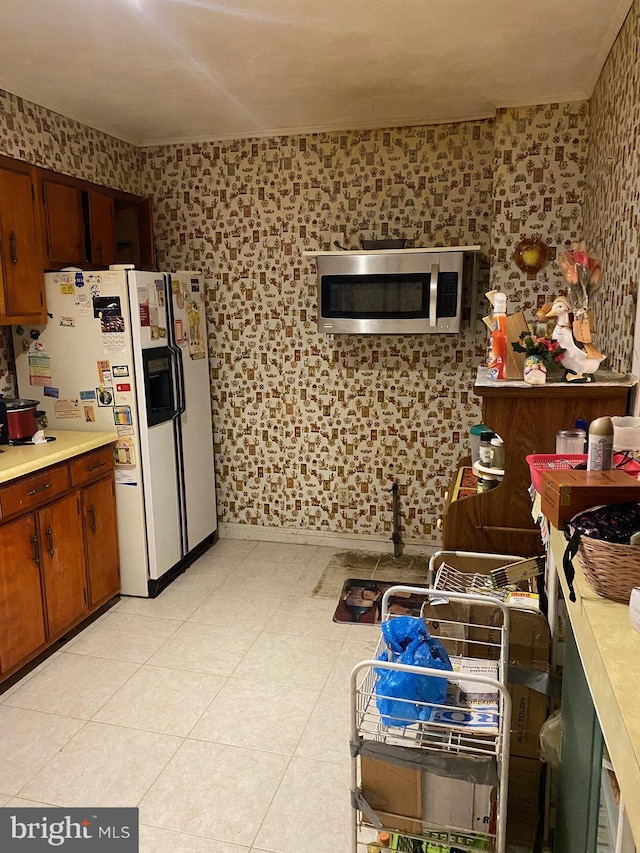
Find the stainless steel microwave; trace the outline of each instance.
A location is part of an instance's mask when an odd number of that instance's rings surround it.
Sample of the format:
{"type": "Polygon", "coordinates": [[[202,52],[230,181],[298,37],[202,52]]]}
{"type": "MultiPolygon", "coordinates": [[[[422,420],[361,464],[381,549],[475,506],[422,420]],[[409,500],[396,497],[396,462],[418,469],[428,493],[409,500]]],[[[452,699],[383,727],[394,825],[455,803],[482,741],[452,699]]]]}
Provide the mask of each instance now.
{"type": "Polygon", "coordinates": [[[306,252],[316,260],[318,284],[318,330],[323,333],[383,334],[458,333],[462,326],[462,293],[473,273],[468,268],[480,246],[448,248],[363,251],[306,252]]]}

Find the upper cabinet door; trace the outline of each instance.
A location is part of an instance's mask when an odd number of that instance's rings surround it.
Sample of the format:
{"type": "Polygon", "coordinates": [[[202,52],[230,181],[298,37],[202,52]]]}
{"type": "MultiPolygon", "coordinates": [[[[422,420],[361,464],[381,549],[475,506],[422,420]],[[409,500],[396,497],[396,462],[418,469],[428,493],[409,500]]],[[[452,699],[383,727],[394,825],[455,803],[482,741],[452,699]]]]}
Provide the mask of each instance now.
{"type": "Polygon", "coordinates": [[[53,265],[80,265],[86,262],[82,200],[81,190],[73,184],[49,177],[43,177],[42,182],[44,210],[46,229],[46,243],[48,262],[53,265]]]}
{"type": "Polygon", "coordinates": [[[44,296],[44,268],[39,213],[36,201],[36,182],[35,169],[27,164],[6,158],[0,158],[0,325],[23,322],[41,323],[46,319],[44,296]]]}
{"type": "Polygon", "coordinates": [[[136,208],[139,245],[139,265],[141,269],[150,270],[157,270],[157,266],[155,254],[155,247],[153,227],[153,213],[152,202],[150,198],[142,199],[137,205],[136,208]]]}
{"type": "Polygon", "coordinates": [[[143,199],[123,194],[118,194],[115,201],[115,211],[117,250],[117,263],[122,264],[128,263],[134,264],[137,269],[148,270],[157,270],[155,255],[152,218],[152,203],[150,199],[143,199]]]}
{"type": "Polygon", "coordinates": [[[113,196],[93,190],[88,190],[89,225],[91,260],[93,265],[106,267],[117,262],[114,201],[113,196]]]}

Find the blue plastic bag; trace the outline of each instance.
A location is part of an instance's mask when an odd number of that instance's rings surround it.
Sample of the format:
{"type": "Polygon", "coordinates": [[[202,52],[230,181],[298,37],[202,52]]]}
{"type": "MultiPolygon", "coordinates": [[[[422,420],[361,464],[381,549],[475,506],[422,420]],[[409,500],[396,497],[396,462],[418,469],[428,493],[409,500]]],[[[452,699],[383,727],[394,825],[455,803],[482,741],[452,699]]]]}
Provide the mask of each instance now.
{"type": "MultiPolygon", "coordinates": [[[[447,677],[425,676],[376,667],[376,704],[385,726],[405,726],[414,721],[427,722],[431,715],[431,708],[417,703],[444,704],[446,697],[447,677]]],[[[431,637],[423,620],[416,617],[402,616],[382,622],[383,637],[388,647],[377,659],[410,665],[452,671],[452,666],[448,654],[438,639],[431,637]]]]}

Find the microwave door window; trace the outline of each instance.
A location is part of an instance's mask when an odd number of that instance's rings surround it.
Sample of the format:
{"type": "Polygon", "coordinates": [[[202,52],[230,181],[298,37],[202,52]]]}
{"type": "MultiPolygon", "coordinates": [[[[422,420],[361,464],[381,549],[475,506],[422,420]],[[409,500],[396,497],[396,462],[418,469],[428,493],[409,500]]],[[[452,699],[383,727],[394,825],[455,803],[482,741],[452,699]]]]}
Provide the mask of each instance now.
{"type": "Polygon", "coordinates": [[[324,276],[322,281],[323,295],[323,316],[339,318],[378,319],[396,318],[401,319],[425,318],[429,316],[429,274],[419,273],[399,273],[362,276],[324,276]]]}

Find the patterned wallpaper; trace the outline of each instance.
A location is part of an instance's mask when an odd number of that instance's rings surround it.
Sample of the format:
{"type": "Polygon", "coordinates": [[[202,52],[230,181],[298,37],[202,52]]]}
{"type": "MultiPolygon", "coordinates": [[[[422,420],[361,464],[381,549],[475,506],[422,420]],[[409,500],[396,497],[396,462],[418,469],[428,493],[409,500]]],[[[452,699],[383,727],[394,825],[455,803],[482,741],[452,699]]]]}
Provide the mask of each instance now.
{"type": "Polygon", "coordinates": [[[510,311],[522,310],[528,320],[533,320],[533,312],[553,295],[565,289],[564,280],[554,261],[556,254],[582,238],[581,226],[585,171],[589,130],[589,102],[582,101],[573,103],[551,104],[499,110],[496,116],[496,144],[495,148],[493,210],[491,241],[491,284],[508,294],[510,311]],[[513,261],[514,249],[523,238],[538,238],[550,246],[549,262],[540,272],[526,273],[521,271],[513,261]]]}
{"type": "Polygon", "coordinates": [[[486,254],[489,247],[493,159],[493,121],[451,125],[160,147],[144,151],[145,182],[152,187],[156,206],[156,235],[163,265],[171,269],[192,262],[202,266],[209,281],[210,346],[220,513],[223,521],[337,533],[361,533],[379,538],[391,535],[391,484],[400,484],[406,540],[435,543],[435,520],[469,424],[477,419],[478,409],[471,390],[475,367],[484,351],[486,335],[471,328],[456,336],[323,336],[316,331],[316,280],[313,263],[301,256],[304,249],[327,248],[336,232],[347,246],[357,246],[360,237],[405,236],[415,245],[481,244],[486,254]],[[336,489],[343,484],[350,489],[350,506],[338,506],[336,489]]]}
{"type": "Polygon", "coordinates": [[[41,167],[136,194],[141,194],[139,159],[139,148],[0,89],[0,154],[23,160],[41,167]]]}
{"type": "Polygon", "coordinates": [[[143,152],[144,182],[153,188],[156,204],[156,232],[163,264],[171,270],[192,261],[202,266],[210,282],[209,309],[216,447],[221,518],[229,522],[381,537],[391,530],[389,487],[394,479],[400,484],[405,540],[437,545],[436,521],[453,466],[463,450],[467,431],[480,412],[471,388],[476,367],[483,360],[487,335],[475,316],[487,312],[488,275],[479,282],[474,322],[457,338],[319,336],[315,329],[315,278],[313,266],[301,256],[305,248],[329,248],[333,237],[354,248],[362,237],[406,236],[412,245],[479,243],[492,259],[490,283],[508,292],[512,310],[531,311],[564,286],[553,260],[556,252],[581,238],[581,210],[589,126],[588,103],[578,102],[499,111],[495,121],[429,127],[161,147],[143,152]],[[536,276],[520,273],[511,256],[521,238],[537,236],[547,241],[552,262],[536,276]],[[335,498],[338,485],[350,488],[350,506],[342,507],[335,498]]]}
{"type": "Polygon", "coordinates": [[[594,301],[600,349],[607,354],[611,368],[625,372],[631,371],[635,306],[640,278],[640,142],[638,135],[640,124],[640,59],[638,54],[640,29],[640,3],[635,2],[603,70],[591,100],[591,132],[587,167],[584,212],[584,232],[589,246],[599,253],[604,273],[603,284],[594,301]]]}

